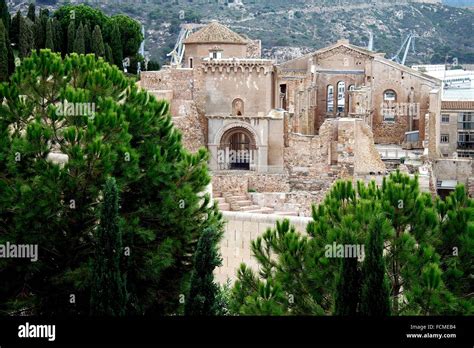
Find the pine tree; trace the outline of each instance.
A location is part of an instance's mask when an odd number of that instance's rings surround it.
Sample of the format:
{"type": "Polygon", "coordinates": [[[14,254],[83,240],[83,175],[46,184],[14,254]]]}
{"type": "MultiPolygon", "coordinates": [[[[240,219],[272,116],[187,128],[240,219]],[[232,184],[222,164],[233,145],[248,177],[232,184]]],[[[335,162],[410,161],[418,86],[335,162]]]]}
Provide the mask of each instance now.
{"type": "Polygon", "coordinates": [[[32,2],[31,2],[28,7],[27,18],[29,18],[31,22],[35,23],[36,19],[36,7],[34,3],[32,2]]]}
{"type": "Polygon", "coordinates": [[[390,291],[386,277],[385,264],[383,256],[384,242],[384,235],[389,235],[390,228],[386,219],[382,216],[378,216],[371,223],[368,230],[369,236],[367,246],[368,251],[366,253],[363,268],[363,279],[361,297],[360,311],[362,315],[379,317],[390,315],[390,291]]]}
{"type": "Polygon", "coordinates": [[[90,27],[88,23],[87,22],[84,26],[84,35],[85,49],[85,53],[94,53],[92,45],[94,44],[91,42],[93,38],[92,36],[90,27]]]}
{"type": "Polygon", "coordinates": [[[33,24],[26,18],[20,17],[19,34],[19,57],[23,58],[28,56],[34,47],[34,38],[33,33],[31,28],[33,24]]]}
{"type": "Polygon", "coordinates": [[[82,23],[81,22],[76,32],[76,34],[74,42],[74,46],[73,51],[79,54],[85,54],[85,43],[84,32],[84,28],[82,23]]]}
{"type": "Polygon", "coordinates": [[[75,24],[74,20],[71,20],[69,23],[67,33],[67,53],[70,54],[74,52],[74,46],[76,34],[75,24]]]}
{"type": "Polygon", "coordinates": [[[123,56],[123,50],[120,32],[118,25],[114,22],[112,25],[110,44],[113,56],[113,60],[114,64],[118,66],[121,70],[122,66],[123,56]]]}
{"type": "Polygon", "coordinates": [[[33,28],[34,38],[35,44],[35,48],[38,50],[45,48],[46,28],[46,26],[41,14],[40,15],[36,17],[33,28]]]}
{"type": "Polygon", "coordinates": [[[252,242],[252,251],[259,265],[258,276],[244,265],[239,269],[238,278],[232,291],[231,310],[235,313],[248,313],[262,315],[279,311],[285,314],[331,314],[348,315],[373,313],[377,315],[400,315],[432,315],[472,313],[474,308],[466,298],[470,284],[467,278],[472,267],[474,212],[474,203],[460,188],[449,200],[448,205],[438,202],[436,207],[430,194],[420,192],[417,178],[412,178],[397,171],[384,178],[382,185],[358,183],[355,190],[351,181],[337,181],[322,203],[312,209],[313,220],[307,226],[307,239],[302,237],[277,223],[277,229],[269,231],[252,242]],[[368,245],[370,250],[360,276],[356,259],[340,260],[331,254],[333,243],[363,244],[368,241],[372,232],[378,229],[381,235],[374,235],[368,245]],[[272,297],[263,300],[260,289],[268,285],[275,289],[283,291],[284,297],[294,295],[295,303],[291,306],[272,297]],[[453,245],[459,245],[464,254],[460,260],[461,253],[453,258],[453,245]],[[364,286],[360,302],[356,289],[361,281],[364,286]],[[449,284],[455,279],[463,285],[449,284]],[[374,295],[378,293],[376,302],[372,303],[374,295]],[[389,289],[389,299],[387,305],[387,293],[389,289]]]}
{"type": "Polygon", "coordinates": [[[52,26],[52,20],[48,20],[46,27],[46,33],[45,48],[47,48],[54,52],[55,49],[54,42],[54,38],[52,26]]]}
{"type": "Polygon", "coordinates": [[[105,57],[106,61],[112,64],[113,64],[114,60],[111,47],[110,46],[107,42],[105,45],[105,57]]]}
{"type": "Polygon", "coordinates": [[[6,37],[5,32],[6,30],[2,19],[0,19],[0,82],[5,81],[7,81],[9,76],[8,61],[8,52],[6,44],[6,37]]]}
{"type": "Polygon", "coordinates": [[[217,315],[219,309],[217,306],[217,297],[219,293],[219,287],[214,281],[214,277],[213,273],[215,268],[220,266],[222,262],[219,252],[219,241],[223,233],[214,228],[205,229],[199,240],[194,258],[194,264],[191,279],[190,290],[185,307],[185,315],[191,315],[208,316],[217,315]]]}
{"type": "Polygon", "coordinates": [[[97,231],[95,259],[94,257],[93,285],[91,292],[91,314],[98,316],[123,316],[126,312],[126,304],[127,300],[126,287],[126,281],[124,275],[124,271],[121,265],[121,259],[123,254],[122,237],[122,233],[119,223],[119,195],[115,179],[110,177],[105,183],[104,192],[104,198],[101,211],[99,227],[97,231]]]}
{"type": "Polygon", "coordinates": [[[100,27],[96,25],[93,32],[92,37],[92,51],[96,56],[97,57],[104,57],[105,53],[105,49],[102,35],[100,27]]]}
{"type": "Polygon", "coordinates": [[[207,166],[208,156],[204,149],[192,155],[183,148],[180,133],[174,129],[167,102],[155,99],[129,79],[115,67],[92,55],[82,56],[74,54],[63,57],[48,50],[41,50],[24,59],[6,86],[0,89],[0,98],[4,98],[0,126],[0,222],[1,237],[14,243],[39,244],[43,255],[37,262],[18,263],[15,259],[3,259],[0,271],[0,309],[3,313],[33,307],[34,314],[65,315],[88,315],[91,309],[91,290],[94,283],[93,270],[96,236],[99,218],[98,203],[104,200],[102,190],[107,178],[113,176],[121,190],[120,225],[123,232],[123,266],[126,271],[128,299],[127,315],[182,315],[179,295],[189,292],[194,252],[202,231],[209,227],[222,228],[222,217],[215,205],[209,207],[210,197],[202,194],[210,182],[207,166]],[[58,105],[66,96],[70,100],[92,106],[75,117],[65,117],[58,105]],[[45,155],[54,149],[55,138],[63,140],[61,151],[68,154],[68,160],[62,167],[50,162],[45,155]],[[65,305],[65,294],[76,294],[75,306],[65,305]],[[18,291],[21,287],[29,290],[18,303],[18,291]],[[28,95],[27,109],[20,95],[28,95]],[[17,153],[21,153],[21,161],[14,160],[17,153]]]}

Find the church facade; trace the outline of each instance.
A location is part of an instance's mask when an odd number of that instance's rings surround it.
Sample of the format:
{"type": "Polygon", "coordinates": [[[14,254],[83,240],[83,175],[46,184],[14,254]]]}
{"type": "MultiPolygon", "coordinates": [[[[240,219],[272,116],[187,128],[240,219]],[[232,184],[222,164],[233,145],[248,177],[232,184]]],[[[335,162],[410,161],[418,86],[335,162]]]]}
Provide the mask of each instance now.
{"type": "MultiPolygon", "coordinates": [[[[182,130],[185,144],[192,151],[203,145],[211,152],[210,167],[213,171],[243,170],[261,173],[290,173],[293,167],[306,167],[295,162],[290,153],[293,145],[319,137],[317,148],[309,149],[309,154],[322,153],[320,161],[325,166],[336,165],[347,157],[364,158],[358,151],[377,157],[373,149],[354,148],[340,131],[350,122],[357,120],[357,127],[363,131],[350,130],[353,137],[363,133],[372,143],[402,145],[407,148],[419,148],[432,157],[438,157],[440,112],[441,106],[440,95],[441,81],[384,58],[383,54],[372,52],[343,40],[305,56],[277,65],[272,60],[260,58],[260,42],[241,36],[217,22],[212,22],[185,39],[185,54],[181,66],[169,66],[157,72],[142,72],[140,85],[156,96],[170,101],[172,116],[178,128],[182,130]],[[348,143],[348,148],[341,149],[341,143],[348,143]]],[[[369,172],[380,171],[379,159],[374,158],[374,168],[360,169],[369,172]]],[[[358,165],[352,164],[352,170],[358,165]]]]}

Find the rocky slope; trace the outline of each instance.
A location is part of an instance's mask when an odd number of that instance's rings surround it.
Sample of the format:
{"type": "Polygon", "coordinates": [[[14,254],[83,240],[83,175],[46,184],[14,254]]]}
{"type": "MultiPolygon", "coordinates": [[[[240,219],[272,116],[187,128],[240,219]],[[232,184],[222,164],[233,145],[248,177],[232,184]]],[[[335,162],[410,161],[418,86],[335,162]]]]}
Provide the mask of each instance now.
{"type": "MultiPolygon", "coordinates": [[[[472,37],[474,30],[474,10],[447,6],[437,3],[425,3],[413,0],[390,1],[386,0],[205,0],[102,0],[86,1],[76,0],[75,3],[85,2],[100,8],[109,14],[124,13],[140,21],[145,25],[147,38],[146,48],[154,59],[158,59],[163,63],[167,62],[166,53],[170,52],[175,43],[181,24],[188,22],[207,22],[213,19],[217,19],[236,31],[262,41],[264,55],[281,61],[326,46],[342,38],[347,38],[356,45],[366,46],[369,39],[369,30],[374,36],[374,50],[386,53],[389,58],[396,54],[404,39],[411,32],[417,35],[414,46],[408,56],[407,64],[420,63],[442,63],[451,61],[456,56],[461,64],[474,63],[474,44],[472,37]]],[[[20,8],[25,9],[29,1],[12,0],[11,12],[20,8]]],[[[42,2],[55,3],[55,0],[37,0],[38,4],[42,2]]],[[[455,5],[457,0],[444,0],[455,5]]],[[[463,5],[466,1],[458,0],[456,4],[463,5]]],[[[58,7],[58,2],[50,8],[58,7]]]]}

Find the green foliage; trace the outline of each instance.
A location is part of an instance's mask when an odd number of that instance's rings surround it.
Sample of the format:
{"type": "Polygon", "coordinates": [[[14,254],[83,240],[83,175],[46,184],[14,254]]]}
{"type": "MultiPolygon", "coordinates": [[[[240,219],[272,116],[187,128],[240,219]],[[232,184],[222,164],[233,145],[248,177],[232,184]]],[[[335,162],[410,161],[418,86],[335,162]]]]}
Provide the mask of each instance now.
{"type": "Polygon", "coordinates": [[[89,26],[86,21],[84,28],[84,33],[85,49],[85,53],[95,53],[92,48],[92,42],[91,44],[92,38],[91,30],[89,26]]]}
{"type": "Polygon", "coordinates": [[[67,30],[67,53],[69,53],[69,54],[74,52],[74,44],[76,35],[75,22],[73,19],[68,25],[67,30]]]}
{"type": "Polygon", "coordinates": [[[19,42],[18,46],[19,52],[19,56],[22,58],[28,57],[31,51],[34,47],[34,37],[32,29],[33,23],[26,19],[21,16],[19,24],[19,42]]]}
{"type": "Polygon", "coordinates": [[[219,253],[219,241],[222,236],[222,232],[214,228],[209,228],[204,230],[198,242],[194,259],[193,271],[191,278],[189,295],[187,298],[185,308],[185,315],[195,315],[206,316],[217,315],[220,310],[217,300],[219,293],[219,287],[214,281],[213,271],[223,263],[219,253]]]}
{"type": "Polygon", "coordinates": [[[54,41],[52,25],[52,20],[48,20],[46,27],[46,31],[45,48],[49,49],[52,51],[54,51],[54,41]]]}
{"type": "Polygon", "coordinates": [[[99,10],[86,5],[80,5],[76,6],[70,5],[66,5],[60,7],[53,15],[61,24],[63,32],[68,31],[67,41],[69,44],[69,49],[62,54],[70,52],[87,53],[93,53],[100,56],[105,56],[107,43],[110,47],[113,55],[113,63],[120,67],[122,66],[122,61],[124,57],[135,57],[143,38],[140,24],[136,21],[125,15],[118,15],[109,17],[99,10]],[[74,36],[72,36],[73,29],[72,27],[74,22],[83,24],[84,47],[84,51],[79,47],[79,51],[73,48],[76,40],[78,28],[74,29],[74,36]],[[100,29],[102,37],[103,47],[102,51],[100,43],[94,44],[94,34],[89,33],[92,27],[95,31],[97,27],[100,29]],[[99,54],[95,51],[99,49],[99,54]]]}
{"type": "Polygon", "coordinates": [[[123,51],[122,42],[120,31],[118,26],[117,23],[113,22],[111,27],[110,40],[110,46],[112,51],[114,64],[122,68],[123,55],[123,51]]]}
{"type": "MultiPolygon", "coordinates": [[[[141,32],[141,28],[140,24],[136,21],[127,16],[123,15],[116,15],[111,18],[112,25],[118,27],[120,31],[121,44],[123,49],[123,53],[122,53],[124,57],[130,57],[136,55],[140,46],[140,45],[144,38],[141,32]]],[[[111,47],[114,49],[114,42],[111,47]]]]}
{"type": "Polygon", "coordinates": [[[19,35],[19,29],[21,13],[18,9],[18,11],[12,19],[10,30],[10,38],[11,42],[17,45],[18,45],[19,35]]]}
{"type": "Polygon", "coordinates": [[[238,278],[232,292],[231,308],[234,313],[263,315],[272,313],[314,315],[334,313],[338,315],[416,315],[469,314],[473,311],[472,288],[472,276],[473,228],[472,201],[461,187],[443,202],[439,200],[434,202],[429,194],[420,192],[417,177],[412,178],[397,171],[384,179],[380,188],[373,182],[366,185],[359,181],[355,189],[351,182],[337,181],[320,206],[313,206],[312,214],[313,220],[307,227],[307,236],[301,236],[285,221],[252,242],[252,251],[259,265],[258,275],[244,265],[239,269],[238,278]],[[335,256],[332,250],[339,245],[345,246],[364,245],[368,251],[362,264],[351,255],[335,256]],[[458,246],[459,256],[453,257],[453,246],[458,246]]]}
{"type": "Polygon", "coordinates": [[[119,208],[119,196],[115,178],[108,178],[105,184],[104,191],[104,199],[102,206],[100,217],[100,221],[97,232],[96,250],[94,260],[94,268],[92,276],[93,281],[91,293],[91,314],[101,316],[123,316],[126,312],[126,306],[127,298],[124,271],[123,267],[121,267],[124,250],[122,244],[122,232],[120,227],[119,208]]]}
{"type": "Polygon", "coordinates": [[[105,44],[105,60],[110,63],[113,64],[114,60],[112,50],[109,44],[105,44]]]}
{"type": "Polygon", "coordinates": [[[390,289],[388,279],[386,276],[385,262],[383,257],[384,243],[384,237],[391,234],[390,222],[384,217],[382,213],[378,213],[369,225],[367,246],[368,252],[366,253],[362,271],[362,278],[363,282],[361,288],[360,312],[362,315],[379,317],[390,315],[390,289]]]}
{"type": "Polygon", "coordinates": [[[6,0],[0,0],[0,20],[2,20],[4,25],[6,34],[5,35],[7,41],[9,37],[10,22],[11,20],[10,16],[6,2],[6,0]]]}
{"type": "Polygon", "coordinates": [[[53,44],[56,52],[62,52],[63,46],[63,33],[60,22],[55,18],[53,18],[52,22],[53,40],[53,44]]]}
{"type": "Polygon", "coordinates": [[[82,54],[86,53],[85,48],[85,43],[84,28],[82,22],[81,22],[76,32],[74,43],[73,50],[75,53],[82,54]]]}
{"type": "Polygon", "coordinates": [[[32,23],[34,23],[36,19],[36,7],[34,3],[30,3],[28,7],[27,18],[29,18],[32,23]]]}
{"type": "Polygon", "coordinates": [[[3,81],[7,81],[8,79],[9,74],[8,69],[8,52],[6,42],[6,37],[5,33],[6,29],[3,23],[3,20],[0,20],[0,82],[3,81]]]}
{"type": "Polygon", "coordinates": [[[0,279],[9,279],[0,285],[0,310],[6,314],[27,307],[33,314],[87,314],[90,310],[91,287],[94,281],[91,266],[94,260],[95,238],[103,185],[108,177],[114,177],[121,192],[120,214],[124,248],[128,247],[130,252],[125,261],[129,299],[126,314],[180,314],[179,294],[188,292],[196,244],[203,230],[210,227],[220,228],[222,221],[216,205],[209,207],[210,196],[201,194],[210,182],[207,166],[208,154],[204,149],[190,155],[182,146],[180,133],[173,128],[166,101],[159,101],[140,89],[117,69],[92,55],[72,55],[64,57],[48,50],[41,50],[24,59],[11,78],[11,83],[0,85],[0,99],[4,100],[0,110],[0,242],[38,244],[40,257],[37,262],[0,259],[0,279]],[[66,101],[78,105],[85,103],[92,107],[70,113],[60,109],[66,101]],[[53,150],[68,157],[62,165],[51,158],[53,150]],[[70,303],[70,294],[75,294],[75,304],[70,303]]]}
{"type": "MultiPolygon", "coordinates": [[[[335,309],[334,314],[341,316],[355,316],[358,312],[358,305],[360,300],[361,282],[361,272],[357,258],[351,257],[352,258],[345,257],[341,260],[339,272],[336,278],[335,309]]],[[[346,230],[341,241],[345,245],[353,245],[355,240],[353,238],[350,231],[346,230]]]]}
{"type": "Polygon", "coordinates": [[[105,54],[105,49],[103,40],[101,30],[99,26],[95,26],[92,36],[92,50],[96,56],[97,57],[103,57],[105,54]]]}

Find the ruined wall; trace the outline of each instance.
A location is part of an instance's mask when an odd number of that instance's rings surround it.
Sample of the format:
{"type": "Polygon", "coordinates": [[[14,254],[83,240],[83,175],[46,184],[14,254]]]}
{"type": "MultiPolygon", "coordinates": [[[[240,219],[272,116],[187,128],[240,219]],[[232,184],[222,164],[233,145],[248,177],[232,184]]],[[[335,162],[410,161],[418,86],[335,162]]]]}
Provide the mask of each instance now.
{"type": "Polygon", "coordinates": [[[212,178],[213,191],[222,192],[237,191],[243,193],[253,190],[257,192],[285,192],[290,191],[288,176],[285,174],[269,174],[243,171],[237,174],[236,172],[232,171],[227,172],[221,171],[219,172],[214,172],[212,178]]]}
{"type": "Polygon", "coordinates": [[[266,192],[264,193],[249,193],[253,203],[261,207],[265,207],[272,208],[276,211],[296,212],[298,216],[309,217],[311,216],[311,206],[320,204],[326,196],[328,188],[332,185],[326,181],[319,191],[313,191],[309,192],[305,191],[297,191],[273,193],[266,192]]]}
{"type": "Polygon", "coordinates": [[[469,159],[446,159],[440,158],[433,161],[433,174],[437,180],[457,180],[461,184],[468,185],[469,178],[472,172],[472,161],[469,159]]]}
{"type": "Polygon", "coordinates": [[[170,102],[170,113],[175,127],[180,130],[183,135],[182,141],[185,148],[192,152],[196,151],[201,147],[205,147],[207,143],[207,123],[204,119],[204,115],[199,109],[198,97],[200,83],[196,78],[194,69],[176,69],[172,68],[151,72],[142,72],[141,79],[138,84],[158,99],[164,99],[170,102]]]}
{"type": "Polygon", "coordinates": [[[330,168],[330,156],[333,126],[331,120],[328,120],[325,127],[321,127],[320,134],[312,136],[290,133],[288,137],[288,146],[284,148],[284,162],[286,170],[290,176],[314,178],[319,177],[323,173],[329,172],[330,168]]]}

